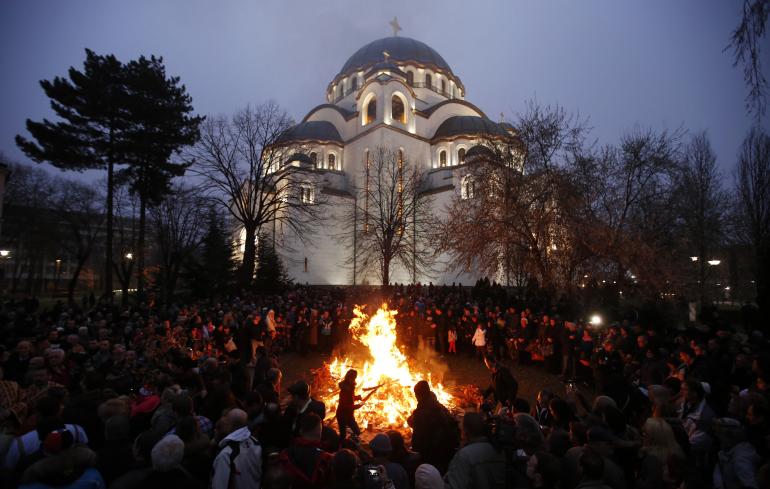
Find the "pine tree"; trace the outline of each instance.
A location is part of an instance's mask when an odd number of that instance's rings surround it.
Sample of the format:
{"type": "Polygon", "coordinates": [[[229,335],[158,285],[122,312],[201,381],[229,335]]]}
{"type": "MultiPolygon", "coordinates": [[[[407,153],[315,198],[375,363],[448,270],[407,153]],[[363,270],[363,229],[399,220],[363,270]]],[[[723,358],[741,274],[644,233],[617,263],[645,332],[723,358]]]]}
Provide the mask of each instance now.
{"type": "Polygon", "coordinates": [[[38,122],[27,119],[26,127],[33,140],[17,135],[15,139],[20,149],[36,162],[47,162],[63,170],[80,171],[91,169],[107,169],[106,216],[107,231],[105,248],[106,254],[104,291],[106,297],[111,298],[112,291],[113,213],[113,201],[115,185],[114,170],[116,165],[123,162],[127,146],[126,130],[128,126],[125,105],[127,95],[125,85],[125,71],[119,60],[113,55],[100,56],[87,49],[82,72],[73,67],[68,70],[69,79],[61,77],[40,81],[40,85],[51,101],[51,108],[62,121],[54,122],[44,119],[38,122]]]}
{"type": "Polygon", "coordinates": [[[128,167],[120,172],[120,177],[129,183],[131,191],[139,197],[140,207],[137,251],[137,295],[141,299],[143,295],[144,281],[145,243],[147,205],[158,205],[171,190],[172,178],[184,175],[189,163],[174,163],[169,160],[183,147],[195,143],[199,137],[199,126],[204,117],[189,116],[192,111],[191,99],[178,77],[167,77],[162,58],[142,56],[124,65],[127,91],[127,111],[130,123],[128,134],[131,144],[128,156],[128,167]]]}
{"type": "Polygon", "coordinates": [[[257,261],[255,287],[259,292],[270,293],[279,292],[290,283],[286,270],[280,256],[276,251],[273,242],[268,236],[261,234],[259,237],[257,247],[257,261]]]}
{"type": "Polygon", "coordinates": [[[203,245],[201,274],[210,290],[225,291],[230,289],[234,281],[235,260],[233,254],[233,248],[230,240],[221,223],[222,217],[212,209],[209,214],[207,230],[203,245]]]}

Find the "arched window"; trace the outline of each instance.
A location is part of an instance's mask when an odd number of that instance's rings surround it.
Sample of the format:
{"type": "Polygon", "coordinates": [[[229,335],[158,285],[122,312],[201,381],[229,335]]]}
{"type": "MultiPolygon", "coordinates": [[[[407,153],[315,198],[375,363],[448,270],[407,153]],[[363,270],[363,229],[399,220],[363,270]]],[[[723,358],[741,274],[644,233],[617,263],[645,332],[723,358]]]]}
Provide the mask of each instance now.
{"type": "Polygon", "coordinates": [[[314,201],[314,190],[312,184],[304,184],[300,186],[300,199],[301,203],[306,204],[312,204],[314,201]]]}
{"type": "Polygon", "coordinates": [[[316,166],[318,165],[317,154],[316,152],[311,152],[309,156],[312,163],[316,166]]]}
{"type": "Polygon", "coordinates": [[[474,198],[475,188],[475,184],[472,177],[469,175],[465,175],[461,181],[461,199],[470,199],[474,198]]]}
{"type": "Polygon", "coordinates": [[[366,107],[364,125],[370,124],[375,121],[377,114],[376,97],[372,97],[369,101],[366,107]]]}
{"type": "Polygon", "coordinates": [[[358,88],[358,78],[357,76],[353,76],[351,79],[351,90],[354,90],[358,88]]]}
{"type": "Polygon", "coordinates": [[[441,81],[441,89],[442,93],[447,93],[446,88],[446,81],[447,80],[443,79],[441,81]]]}
{"type": "Polygon", "coordinates": [[[333,170],[337,169],[336,168],[336,158],[335,154],[331,153],[329,153],[327,158],[328,162],[327,168],[333,170]]]}
{"type": "Polygon", "coordinates": [[[411,71],[407,71],[406,81],[409,86],[413,86],[414,82],[414,73],[411,71]]]}
{"type": "Polygon", "coordinates": [[[446,150],[441,150],[439,153],[439,167],[446,167],[447,165],[447,154],[446,150]]]}
{"type": "Polygon", "coordinates": [[[432,88],[432,79],[431,75],[426,73],[425,80],[425,84],[427,88],[432,88]]]}
{"type": "Polygon", "coordinates": [[[458,150],[458,164],[464,164],[465,162],[465,156],[466,152],[465,148],[462,148],[458,150]]]}
{"type": "Polygon", "coordinates": [[[406,124],[406,115],[403,101],[400,96],[393,94],[391,104],[392,115],[392,119],[402,123],[402,124],[406,124]]]}

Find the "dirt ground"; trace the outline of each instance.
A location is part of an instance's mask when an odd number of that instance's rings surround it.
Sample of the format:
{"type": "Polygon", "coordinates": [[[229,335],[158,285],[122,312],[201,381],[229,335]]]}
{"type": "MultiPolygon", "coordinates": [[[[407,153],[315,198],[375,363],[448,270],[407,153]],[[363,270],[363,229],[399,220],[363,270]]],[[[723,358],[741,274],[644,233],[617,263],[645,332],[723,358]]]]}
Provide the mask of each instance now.
{"type": "MultiPolygon", "coordinates": [[[[454,386],[475,385],[481,388],[486,388],[490,382],[490,373],[481,360],[463,355],[450,355],[443,358],[437,358],[436,363],[440,365],[445,364],[448,368],[444,374],[442,383],[450,387],[454,386]]],[[[533,405],[538,391],[544,388],[548,389],[561,396],[565,393],[565,386],[556,376],[546,373],[542,367],[536,366],[513,366],[511,370],[519,385],[519,392],[518,397],[525,399],[533,405]]],[[[311,369],[320,367],[324,361],[329,360],[329,355],[310,353],[304,357],[292,353],[284,355],[280,358],[283,375],[282,387],[285,395],[285,389],[295,381],[303,378],[311,384],[311,369]]],[[[435,378],[437,373],[433,372],[435,378]]]]}

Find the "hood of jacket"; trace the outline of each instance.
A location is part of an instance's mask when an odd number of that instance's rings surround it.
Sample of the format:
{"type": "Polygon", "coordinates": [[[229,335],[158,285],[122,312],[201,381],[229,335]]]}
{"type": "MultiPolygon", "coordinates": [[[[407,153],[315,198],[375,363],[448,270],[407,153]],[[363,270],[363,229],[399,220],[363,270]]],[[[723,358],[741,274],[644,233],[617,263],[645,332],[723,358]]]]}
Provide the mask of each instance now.
{"type": "Polygon", "coordinates": [[[238,429],[229,434],[223,439],[219,442],[219,446],[223,447],[228,444],[229,441],[235,441],[239,442],[247,440],[251,435],[251,430],[247,426],[238,429]]]}

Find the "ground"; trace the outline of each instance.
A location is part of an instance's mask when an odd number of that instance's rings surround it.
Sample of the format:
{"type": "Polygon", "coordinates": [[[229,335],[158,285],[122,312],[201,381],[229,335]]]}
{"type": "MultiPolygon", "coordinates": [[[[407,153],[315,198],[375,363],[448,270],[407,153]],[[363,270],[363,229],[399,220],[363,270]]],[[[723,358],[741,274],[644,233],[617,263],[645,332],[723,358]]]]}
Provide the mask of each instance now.
{"type": "MultiPolygon", "coordinates": [[[[444,360],[448,368],[444,378],[444,385],[451,386],[474,385],[485,389],[490,383],[490,373],[481,360],[463,355],[447,356],[444,360]]],[[[550,390],[558,395],[564,395],[565,387],[558,377],[547,373],[539,366],[513,366],[512,371],[519,384],[519,396],[533,404],[538,391],[545,388],[550,390]]],[[[310,370],[321,366],[323,362],[329,359],[329,355],[312,353],[304,357],[294,354],[287,354],[281,357],[281,366],[283,373],[283,390],[295,381],[303,378],[311,384],[311,377],[310,370]]]]}

